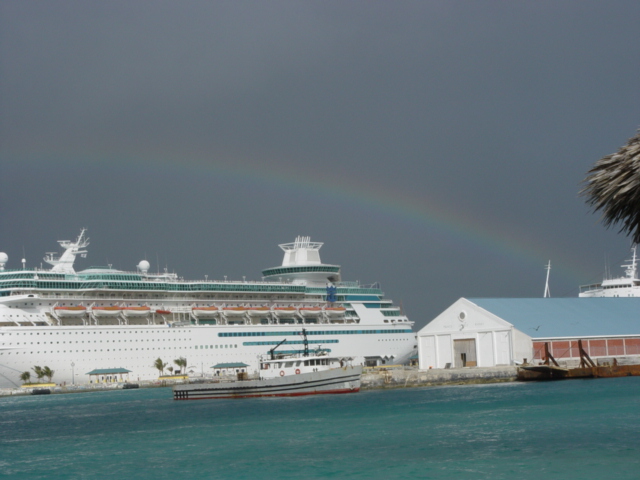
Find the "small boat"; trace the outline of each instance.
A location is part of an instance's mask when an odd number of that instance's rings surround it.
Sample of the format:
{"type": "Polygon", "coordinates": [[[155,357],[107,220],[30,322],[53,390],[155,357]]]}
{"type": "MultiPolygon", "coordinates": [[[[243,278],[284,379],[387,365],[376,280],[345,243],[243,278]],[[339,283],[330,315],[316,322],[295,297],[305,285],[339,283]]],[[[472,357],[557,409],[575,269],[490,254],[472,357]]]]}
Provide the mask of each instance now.
{"type": "Polygon", "coordinates": [[[346,312],[346,308],[342,307],[329,307],[324,309],[324,311],[327,316],[331,317],[331,318],[344,316],[345,312],[346,312]]]}
{"type": "MultiPolygon", "coordinates": [[[[361,364],[357,366],[347,365],[350,359],[325,356],[309,356],[311,357],[285,358],[262,361],[259,378],[255,380],[239,380],[228,382],[223,381],[207,383],[177,385],[173,387],[174,400],[187,400],[233,398],[292,396],[327,394],[354,393],[360,391],[362,368],[361,364]]],[[[237,374],[241,378],[246,378],[244,374],[237,374]]]]}
{"type": "MultiPolygon", "coordinates": [[[[174,400],[187,400],[233,398],[291,396],[350,393],[359,392],[361,383],[362,365],[351,366],[352,357],[336,357],[319,352],[311,356],[275,356],[274,351],[287,340],[284,340],[269,352],[270,358],[261,360],[258,379],[249,380],[246,372],[238,373],[237,380],[177,385],[173,387],[174,400]]],[[[306,346],[306,332],[303,328],[302,334],[306,346]]]]}
{"type": "Polygon", "coordinates": [[[224,315],[227,316],[242,316],[246,314],[248,310],[246,307],[224,307],[222,310],[224,315]]]}
{"type": "Polygon", "coordinates": [[[53,308],[56,315],[61,316],[83,316],[86,312],[86,307],[82,306],[58,306],[53,308]]]}
{"type": "Polygon", "coordinates": [[[170,315],[173,313],[171,312],[172,311],[159,309],[155,311],[156,314],[161,315],[170,315]]]}
{"type": "Polygon", "coordinates": [[[145,316],[149,314],[150,312],[150,307],[146,306],[140,306],[136,307],[122,307],[122,309],[121,309],[125,316],[145,316]]]}
{"type": "Polygon", "coordinates": [[[251,316],[259,316],[257,317],[268,315],[271,309],[268,307],[249,307],[247,311],[247,313],[251,316]]]}
{"type": "Polygon", "coordinates": [[[274,310],[277,314],[281,316],[292,315],[296,313],[297,309],[294,307],[275,307],[274,310]]]}
{"type": "Polygon", "coordinates": [[[51,390],[46,388],[34,388],[31,393],[31,395],[46,395],[51,394],[51,390]]]}
{"type": "Polygon", "coordinates": [[[208,306],[206,307],[192,307],[192,313],[198,318],[213,318],[217,317],[219,312],[219,308],[215,306],[208,306]]]}
{"type": "Polygon", "coordinates": [[[120,314],[122,310],[122,308],[118,306],[106,306],[104,307],[92,307],[91,312],[96,316],[116,316],[120,314]]]}
{"type": "Polygon", "coordinates": [[[305,317],[316,317],[320,315],[322,310],[320,307],[301,307],[300,309],[300,313],[305,317]]]}
{"type": "Polygon", "coordinates": [[[550,365],[523,366],[518,368],[517,377],[520,381],[554,380],[563,379],[594,378],[611,378],[633,376],[640,376],[640,365],[619,365],[615,362],[611,365],[606,365],[588,366],[573,368],[563,368],[550,365]]]}
{"type": "Polygon", "coordinates": [[[578,349],[580,357],[580,363],[578,367],[574,368],[566,368],[560,367],[557,361],[550,352],[548,341],[544,345],[544,363],[537,365],[524,365],[519,367],[517,373],[518,380],[523,381],[553,380],[564,379],[589,378],[610,378],[632,376],[640,376],[640,365],[636,364],[626,365],[619,365],[617,359],[613,358],[612,364],[606,363],[607,364],[598,365],[593,361],[583,347],[581,338],[578,342],[578,349]]]}

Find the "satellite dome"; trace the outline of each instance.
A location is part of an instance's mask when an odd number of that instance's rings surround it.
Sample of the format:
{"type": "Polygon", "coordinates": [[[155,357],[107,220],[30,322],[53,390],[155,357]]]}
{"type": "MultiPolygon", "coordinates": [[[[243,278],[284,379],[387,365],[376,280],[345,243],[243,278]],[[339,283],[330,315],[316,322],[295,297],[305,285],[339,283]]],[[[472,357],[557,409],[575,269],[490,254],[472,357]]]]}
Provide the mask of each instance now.
{"type": "Polygon", "coordinates": [[[148,261],[144,260],[141,260],[137,267],[141,272],[146,273],[147,273],[150,267],[150,263],[148,261]]]}
{"type": "Polygon", "coordinates": [[[0,268],[4,267],[4,265],[8,260],[8,256],[6,253],[2,252],[0,252],[0,268]]]}

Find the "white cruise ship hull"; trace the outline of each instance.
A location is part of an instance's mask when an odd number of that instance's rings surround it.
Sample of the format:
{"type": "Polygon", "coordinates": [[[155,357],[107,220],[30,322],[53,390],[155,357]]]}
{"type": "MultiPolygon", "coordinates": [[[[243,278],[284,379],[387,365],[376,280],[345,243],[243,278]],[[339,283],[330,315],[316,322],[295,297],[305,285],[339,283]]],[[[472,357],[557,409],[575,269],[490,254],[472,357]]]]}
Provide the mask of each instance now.
{"type": "Polygon", "coordinates": [[[34,366],[47,367],[54,371],[53,382],[71,384],[110,380],[87,372],[116,368],[129,370],[130,381],[157,381],[160,373],[153,367],[158,359],[176,369],[175,359],[187,359],[186,374],[211,377],[213,364],[240,362],[247,364],[249,373],[259,369],[259,357],[278,344],[281,354],[296,355],[320,350],[335,355],[352,357],[355,365],[376,365],[407,362],[417,347],[412,323],[391,300],[387,300],[377,284],[367,286],[340,280],[340,266],[321,264],[318,251],[321,245],[301,236],[294,243],[279,245],[286,252],[282,265],[263,270],[263,281],[185,280],[172,273],[150,274],[148,261],[142,261],[134,273],[103,267],[95,267],[77,272],[73,268],[75,256],[87,254],[84,249],[89,243],[83,231],[76,241],[59,241],[66,250],[60,257],[48,253],[44,260],[54,266],[51,270],[35,269],[4,270],[8,255],[0,256],[0,388],[15,387],[21,384],[20,378],[28,371],[34,381],[34,366]],[[302,329],[307,331],[308,341],[302,341],[302,329]]]}
{"type": "MultiPolygon", "coordinates": [[[[205,377],[211,374],[211,367],[219,363],[243,362],[249,365],[248,371],[259,371],[259,357],[282,340],[287,342],[281,349],[299,351],[302,347],[299,338],[303,326],[285,325],[258,327],[248,325],[238,326],[192,325],[181,327],[172,327],[165,325],[116,325],[110,326],[32,327],[0,327],[0,337],[3,342],[0,358],[0,389],[19,386],[19,375],[26,370],[32,372],[32,367],[46,365],[55,371],[54,381],[61,384],[89,383],[90,378],[87,373],[97,368],[125,368],[133,372],[129,375],[130,381],[154,381],[158,379],[158,371],[153,366],[155,359],[160,358],[169,363],[182,356],[188,360],[188,372],[205,377]]],[[[309,337],[309,349],[313,351],[319,348],[338,356],[354,357],[354,364],[365,364],[370,357],[383,357],[390,363],[404,362],[412,351],[416,335],[408,327],[383,328],[363,325],[342,326],[330,325],[304,325],[309,337]]]]}

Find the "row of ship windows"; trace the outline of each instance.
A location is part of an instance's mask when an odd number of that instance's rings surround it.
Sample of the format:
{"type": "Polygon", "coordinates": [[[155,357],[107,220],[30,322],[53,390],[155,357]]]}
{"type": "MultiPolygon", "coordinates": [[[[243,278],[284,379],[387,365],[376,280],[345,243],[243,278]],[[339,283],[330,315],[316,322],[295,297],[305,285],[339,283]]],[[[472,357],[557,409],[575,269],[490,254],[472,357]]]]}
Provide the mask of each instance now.
{"type": "MultiPolygon", "coordinates": [[[[162,340],[146,339],[140,340],[128,340],[131,342],[152,342],[156,341],[160,342],[162,340]]],[[[104,343],[102,340],[98,340],[90,341],[86,341],[86,343],[104,343]]],[[[112,343],[121,342],[127,342],[127,340],[113,340],[112,343]]],[[[53,346],[54,342],[44,342],[43,340],[42,345],[52,344],[53,346]]],[[[25,342],[22,344],[26,345],[31,344],[32,346],[35,342],[25,342]]],[[[54,343],[56,344],[63,344],[68,343],[64,341],[60,342],[59,341],[54,343]]],[[[84,340],[82,341],[75,341],[75,343],[85,343],[84,340]]],[[[36,342],[37,346],[41,344],[41,342],[36,342]]],[[[178,339],[181,340],[187,340],[191,341],[191,339],[178,339]]],[[[69,341],[68,344],[73,344],[73,341],[69,341]]],[[[6,345],[10,345],[13,343],[8,342],[6,345]]],[[[16,345],[20,345],[20,342],[16,342],[16,345]]],[[[109,340],[106,340],[105,343],[109,343],[109,340]]],[[[5,345],[5,343],[1,344],[5,345]]]]}
{"type": "Polygon", "coordinates": [[[233,344],[228,344],[223,345],[199,345],[201,346],[196,345],[194,349],[207,349],[211,348],[212,349],[216,349],[221,348],[219,349],[228,348],[238,348],[238,344],[231,345],[233,344]]]}
{"type": "MultiPolygon", "coordinates": [[[[362,334],[389,334],[412,333],[412,330],[378,329],[374,330],[352,330],[340,331],[342,330],[334,331],[308,331],[307,336],[328,335],[349,335],[353,334],[357,335],[362,334]]],[[[218,336],[223,337],[230,337],[275,336],[301,335],[301,332],[287,331],[289,332],[222,332],[218,333],[218,336]]]]}
{"type": "MultiPolygon", "coordinates": [[[[215,344],[217,345],[205,345],[195,346],[196,349],[210,349],[238,348],[237,344],[227,344],[221,345],[215,344]]],[[[243,342],[243,346],[269,346],[278,344],[281,342],[269,341],[265,341],[263,342],[243,342]]],[[[304,344],[304,341],[285,341],[283,345],[304,344]]],[[[323,339],[323,344],[339,343],[339,340],[331,339],[323,339]]],[[[381,341],[401,341],[401,339],[382,339],[381,341]]],[[[103,341],[88,341],[85,343],[103,343],[103,341]]],[[[33,345],[35,342],[24,342],[23,345],[33,345]]],[[[64,342],[55,342],[56,345],[68,343],[63,341],[64,342]]],[[[75,344],[82,343],[84,345],[85,341],[76,341],[75,344]]],[[[42,342],[42,345],[50,344],[47,342],[42,342]]],[[[16,346],[20,345],[20,342],[15,342],[16,346]]],[[[13,345],[12,343],[2,344],[3,345],[13,345]]],[[[73,344],[75,342],[70,341],[69,344],[73,344]]],[[[40,345],[40,342],[36,342],[36,345],[40,345]]],[[[135,340],[136,343],[141,340],[135,340]]],[[[53,345],[54,341],[49,343],[53,345]]],[[[105,343],[109,343],[108,339],[105,343]]],[[[148,341],[155,341],[153,340],[145,340],[148,341]]],[[[111,342],[116,344],[116,341],[111,342]]],[[[125,344],[126,340],[124,340],[125,344]]]]}
{"type": "Polygon", "coordinates": [[[172,292],[227,291],[291,293],[305,293],[305,287],[292,285],[283,286],[279,285],[259,285],[244,283],[216,284],[191,284],[143,283],[108,281],[66,282],[47,280],[25,280],[15,279],[15,280],[3,282],[3,289],[40,289],[45,290],[54,289],[77,290],[100,289],[125,290],[136,290],[140,291],[157,290],[172,292]]]}
{"type": "MultiPolygon", "coordinates": [[[[125,333],[140,333],[144,334],[155,333],[185,333],[185,330],[162,330],[158,331],[127,331],[105,332],[103,333],[114,333],[118,334],[125,333]]],[[[68,333],[71,335],[77,335],[78,333],[82,335],[87,334],[87,335],[96,334],[102,334],[102,331],[98,332],[49,332],[49,335],[57,335],[61,334],[64,335],[68,333]]],[[[13,335],[34,335],[34,332],[15,333],[11,332],[6,334],[10,336],[13,335]]],[[[42,332],[43,336],[47,334],[46,332],[42,332]]],[[[41,335],[38,331],[35,335],[41,335]]],[[[191,333],[191,330],[188,330],[187,333],[191,333]]],[[[5,333],[0,334],[1,335],[5,335],[5,333]]]]}
{"type": "Polygon", "coordinates": [[[291,267],[279,267],[265,270],[263,273],[266,276],[270,276],[283,275],[293,273],[321,272],[334,273],[338,273],[341,267],[332,267],[322,265],[324,266],[313,266],[291,267]]]}
{"type": "MultiPolygon", "coordinates": [[[[202,298],[218,301],[237,300],[248,300],[258,302],[261,300],[296,300],[300,298],[293,296],[288,296],[282,295],[276,296],[270,299],[268,296],[257,296],[248,297],[236,295],[234,296],[230,295],[218,296],[209,295],[202,298]]],[[[165,303],[149,303],[146,298],[129,297],[125,295],[120,297],[113,294],[111,296],[99,295],[95,298],[102,299],[109,299],[108,302],[113,302],[120,298],[124,301],[131,302],[132,306],[137,301],[139,306],[146,305],[152,307],[164,307],[165,303]]],[[[49,302],[44,305],[51,307],[56,303],[60,306],[74,306],[78,305],[78,301],[74,302],[49,302]]],[[[8,308],[20,309],[26,307],[35,306],[35,302],[25,303],[18,305],[8,305],[8,308]]],[[[154,296],[157,298],[162,298],[165,300],[176,300],[168,297],[154,296]]],[[[198,303],[194,306],[208,306],[210,303],[200,304],[198,303]]],[[[85,299],[80,301],[85,301],[89,304],[94,299],[85,299]]],[[[314,298],[311,300],[321,301],[321,298],[314,298]]],[[[115,303],[109,303],[110,306],[115,306],[115,303]]],[[[38,303],[38,306],[42,306],[44,303],[38,303]]]]}
{"type": "MultiPolygon", "coordinates": [[[[147,348],[115,349],[75,350],[69,350],[68,353],[103,352],[103,351],[110,352],[133,351],[140,351],[171,350],[179,350],[190,349],[193,347],[165,347],[163,348],[147,348]]],[[[0,356],[7,355],[33,354],[62,353],[67,353],[67,350],[59,351],[61,350],[49,350],[51,351],[10,352],[0,352],[0,356]]],[[[237,345],[228,345],[229,348],[237,348],[237,345]]],[[[197,345],[194,349],[198,349],[197,345]]],[[[200,346],[202,350],[204,346],[200,346]]]]}
{"type": "MultiPolygon", "coordinates": [[[[283,355],[298,355],[303,354],[306,352],[303,350],[278,350],[278,354],[283,355]]],[[[328,354],[332,352],[333,351],[329,348],[322,348],[322,351],[328,354]]]]}
{"type": "MultiPolygon", "coordinates": [[[[412,333],[412,330],[379,329],[373,330],[361,330],[313,331],[307,332],[307,336],[328,335],[368,334],[385,334],[412,333]]],[[[147,335],[151,333],[191,333],[191,330],[185,331],[181,329],[158,330],[160,331],[130,330],[110,332],[105,331],[81,332],[72,331],[68,332],[48,332],[49,335],[65,335],[68,333],[70,335],[85,334],[89,335],[114,334],[143,334],[147,335]]],[[[219,332],[218,337],[241,337],[264,336],[276,336],[301,335],[301,332],[295,331],[279,332],[219,332]]],[[[9,336],[29,335],[33,336],[34,332],[2,332],[0,335],[4,336],[5,334],[9,336]]],[[[47,335],[47,332],[42,332],[43,337],[47,335]]],[[[40,332],[35,332],[36,336],[40,336],[40,332]]]]}
{"type": "MultiPolygon", "coordinates": [[[[277,345],[281,342],[275,342],[266,341],[262,342],[243,342],[243,346],[266,346],[277,345]]],[[[283,345],[298,344],[304,344],[304,341],[287,341],[282,343],[283,345]]],[[[339,343],[339,340],[323,340],[321,344],[335,344],[339,343]]]]}

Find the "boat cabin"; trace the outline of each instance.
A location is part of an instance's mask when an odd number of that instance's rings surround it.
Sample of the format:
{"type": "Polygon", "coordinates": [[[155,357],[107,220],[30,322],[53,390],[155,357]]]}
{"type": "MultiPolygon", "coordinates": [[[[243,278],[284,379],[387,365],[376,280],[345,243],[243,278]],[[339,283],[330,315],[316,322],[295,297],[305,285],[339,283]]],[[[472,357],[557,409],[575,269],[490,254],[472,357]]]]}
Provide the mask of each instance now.
{"type": "Polygon", "coordinates": [[[315,355],[317,356],[299,357],[285,357],[272,360],[262,360],[260,363],[260,378],[262,379],[316,372],[344,367],[350,363],[352,359],[351,357],[332,357],[324,355],[315,355]]]}

